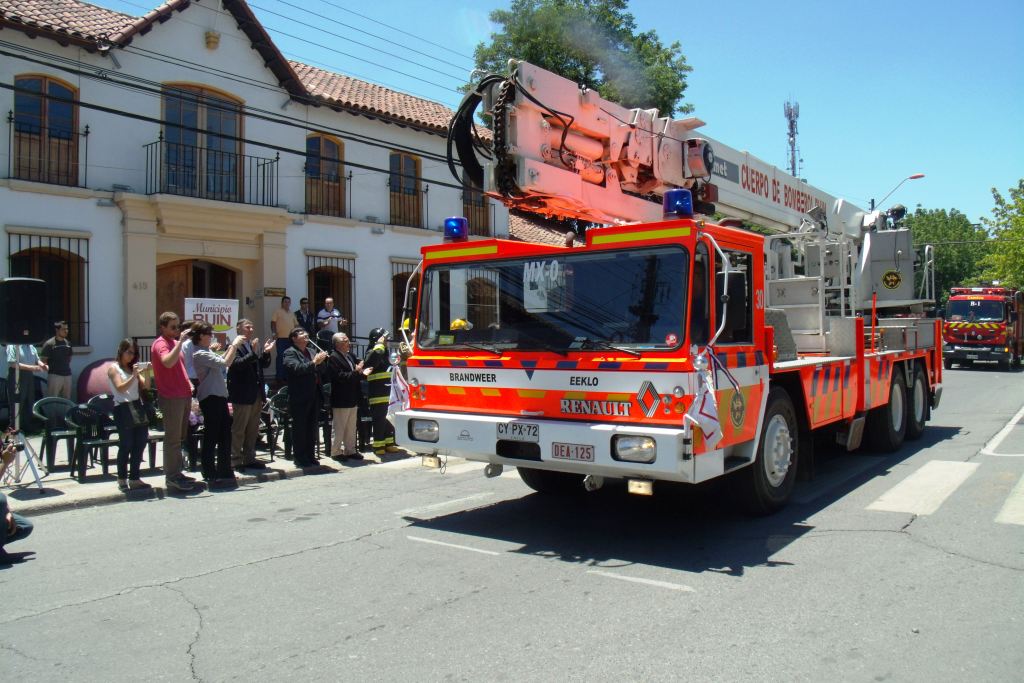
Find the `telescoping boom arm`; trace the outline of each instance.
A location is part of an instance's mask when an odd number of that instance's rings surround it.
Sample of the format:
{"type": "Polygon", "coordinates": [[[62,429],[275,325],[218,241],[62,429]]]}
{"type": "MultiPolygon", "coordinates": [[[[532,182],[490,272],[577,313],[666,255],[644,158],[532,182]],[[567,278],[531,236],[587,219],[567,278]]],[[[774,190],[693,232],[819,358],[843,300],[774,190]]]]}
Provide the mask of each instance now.
{"type": "Polygon", "coordinates": [[[838,225],[858,223],[855,229],[859,234],[859,210],[746,153],[693,133],[705,123],[696,118],[674,119],[659,116],[657,109],[628,109],[600,97],[597,92],[525,62],[511,62],[509,76],[487,75],[462,103],[451,124],[448,149],[454,147],[463,167],[462,182],[475,186],[510,207],[546,215],[609,224],[660,220],[662,195],[672,188],[688,188],[693,194],[695,211],[708,216],[716,211],[786,232],[799,228],[806,212],[816,207],[833,215],[838,225]],[[481,101],[493,120],[493,143],[488,150],[474,134],[473,113],[481,101]]]}

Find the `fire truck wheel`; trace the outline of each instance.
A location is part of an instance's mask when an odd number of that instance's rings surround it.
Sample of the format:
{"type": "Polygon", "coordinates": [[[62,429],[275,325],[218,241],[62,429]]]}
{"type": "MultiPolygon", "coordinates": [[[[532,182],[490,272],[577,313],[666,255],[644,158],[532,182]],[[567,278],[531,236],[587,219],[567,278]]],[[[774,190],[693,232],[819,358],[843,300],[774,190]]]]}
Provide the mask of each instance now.
{"type": "Polygon", "coordinates": [[[899,449],[903,443],[907,429],[907,393],[903,373],[898,368],[893,371],[888,403],[870,411],[868,416],[867,433],[872,449],[883,452],[893,452],[899,449]]]}
{"type": "Polygon", "coordinates": [[[947,370],[952,369],[953,365],[953,363],[952,359],[948,358],[944,358],[943,361],[943,367],[947,370]]]}
{"type": "Polygon", "coordinates": [[[920,365],[916,365],[913,374],[913,382],[908,394],[906,439],[913,440],[920,438],[924,431],[928,415],[928,403],[929,397],[927,379],[923,369],[920,365]]]}
{"type": "Polygon", "coordinates": [[[790,497],[796,480],[799,437],[796,413],[789,395],[784,389],[777,387],[770,390],[768,397],[765,416],[755,462],[738,473],[739,492],[744,506],[750,514],[759,515],[770,514],[782,508],[790,497]]]}
{"type": "Polygon", "coordinates": [[[561,495],[579,493],[583,492],[583,477],[579,475],[517,466],[517,470],[523,482],[532,489],[540,493],[561,495]]]}

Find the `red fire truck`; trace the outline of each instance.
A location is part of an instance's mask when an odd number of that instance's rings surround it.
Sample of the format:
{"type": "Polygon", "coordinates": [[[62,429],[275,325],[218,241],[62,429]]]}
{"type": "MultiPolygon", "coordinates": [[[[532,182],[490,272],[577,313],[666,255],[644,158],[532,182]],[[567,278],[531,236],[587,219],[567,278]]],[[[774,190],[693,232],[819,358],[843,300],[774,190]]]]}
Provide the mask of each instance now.
{"type": "Polygon", "coordinates": [[[955,363],[968,368],[976,361],[996,361],[1004,369],[1020,367],[1024,346],[1024,318],[1021,313],[1024,306],[1024,292],[1010,288],[994,286],[952,288],[948,302],[943,327],[943,357],[945,369],[949,369],[955,363]]]}
{"type": "MultiPolygon", "coordinates": [[[[627,110],[565,79],[525,63],[516,63],[510,75],[486,77],[460,108],[451,126],[450,144],[461,160],[460,179],[519,209],[602,224],[587,230],[585,245],[561,247],[496,239],[450,242],[424,248],[415,295],[406,299],[416,311],[408,369],[409,401],[395,416],[397,442],[433,464],[450,455],[487,463],[485,475],[496,476],[512,465],[527,485],[540,492],[593,491],[612,479],[625,480],[630,493],[651,494],[657,481],[697,484],[729,475],[750,511],[765,515],[786,504],[799,469],[811,463],[815,434],[826,434],[852,450],[866,438],[888,452],[921,435],[943,389],[938,320],[923,317],[928,298],[915,297],[911,235],[880,212],[865,213],[739,151],[690,134],[701,121],[659,118],[656,110],[627,110]],[[479,160],[471,117],[480,99],[495,119],[493,143],[479,160]],[[777,235],[764,236],[710,219],[716,211],[776,229],[777,235]]],[[[467,232],[460,219],[447,220],[455,236],[467,232]]]]}

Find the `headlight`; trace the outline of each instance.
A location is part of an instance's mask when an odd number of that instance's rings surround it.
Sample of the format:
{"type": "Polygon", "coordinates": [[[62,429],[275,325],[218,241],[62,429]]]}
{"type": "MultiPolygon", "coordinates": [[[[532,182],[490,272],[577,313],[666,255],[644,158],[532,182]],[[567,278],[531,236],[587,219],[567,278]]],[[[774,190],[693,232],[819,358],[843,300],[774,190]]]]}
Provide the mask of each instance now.
{"type": "Polygon", "coordinates": [[[432,420],[412,419],[409,423],[409,436],[411,440],[426,442],[437,442],[439,437],[439,427],[437,422],[432,420]]]}
{"type": "Polygon", "coordinates": [[[616,460],[632,462],[649,463],[654,462],[656,455],[656,444],[653,438],[644,436],[622,435],[615,435],[612,439],[612,455],[616,460]]]}

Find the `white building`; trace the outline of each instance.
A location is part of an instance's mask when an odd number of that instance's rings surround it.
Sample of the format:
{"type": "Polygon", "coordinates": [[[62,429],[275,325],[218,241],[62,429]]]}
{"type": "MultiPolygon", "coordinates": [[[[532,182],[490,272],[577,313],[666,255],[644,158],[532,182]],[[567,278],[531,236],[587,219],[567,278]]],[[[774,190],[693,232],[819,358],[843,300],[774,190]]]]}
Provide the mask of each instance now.
{"type": "Polygon", "coordinates": [[[0,145],[0,218],[7,249],[0,276],[40,277],[49,283],[48,318],[68,320],[76,349],[74,372],[98,358],[110,358],[121,337],[152,337],[160,311],[182,311],[187,296],[235,299],[265,339],[281,294],[287,292],[295,309],[307,294],[315,311],[329,294],[350,322],[349,332],[361,338],[374,326],[396,327],[401,297],[422,245],[436,243],[445,216],[468,215],[474,236],[507,236],[508,215],[504,207],[458,188],[444,161],[446,127],[452,112],[439,104],[285,59],[243,0],[172,0],[139,18],[73,0],[0,0],[0,91],[0,112],[9,113],[7,142],[0,145]]]}

